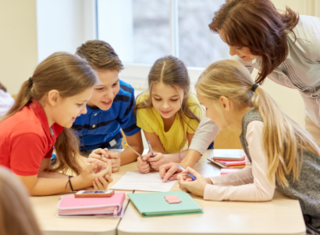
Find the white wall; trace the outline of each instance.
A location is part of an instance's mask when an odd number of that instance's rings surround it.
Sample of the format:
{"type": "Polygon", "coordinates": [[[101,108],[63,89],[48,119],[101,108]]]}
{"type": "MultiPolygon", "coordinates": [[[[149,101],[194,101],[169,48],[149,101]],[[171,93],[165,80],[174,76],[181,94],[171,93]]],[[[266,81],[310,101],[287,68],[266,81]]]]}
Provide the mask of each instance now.
{"type": "Polygon", "coordinates": [[[0,0],[0,27],[1,31],[0,42],[0,80],[7,88],[12,95],[18,93],[22,83],[31,76],[37,64],[37,33],[36,10],[36,0],[0,0]]]}
{"type": "Polygon", "coordinates": [[[37,5],[38,47],[38,61],[41,61],[51,54],[58,51],[63,51],[71,53],[75,53],[77,47],[86,41],[95,38],[95,31],[93,15],[94,13],[94,0],[38,0],[37,5]]]}

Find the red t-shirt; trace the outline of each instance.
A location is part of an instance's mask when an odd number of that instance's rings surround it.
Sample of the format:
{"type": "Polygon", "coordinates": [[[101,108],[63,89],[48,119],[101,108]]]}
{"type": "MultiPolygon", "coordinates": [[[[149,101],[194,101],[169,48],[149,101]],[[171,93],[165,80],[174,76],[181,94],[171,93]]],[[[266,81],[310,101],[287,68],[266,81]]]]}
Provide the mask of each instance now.
{"type": "Polygon", "coordinates": [[[28,176],[37,175],[40,168],[41,161],[45,158],[51,158],[54,144],[57,138],[64,128],[57,124],[53,124],[50,130],[46,115],[43,109],[36,99],[28,107],[26,106],[20,111],[0,123],[0,164],[10,169],[17,175],[28,176]]]}

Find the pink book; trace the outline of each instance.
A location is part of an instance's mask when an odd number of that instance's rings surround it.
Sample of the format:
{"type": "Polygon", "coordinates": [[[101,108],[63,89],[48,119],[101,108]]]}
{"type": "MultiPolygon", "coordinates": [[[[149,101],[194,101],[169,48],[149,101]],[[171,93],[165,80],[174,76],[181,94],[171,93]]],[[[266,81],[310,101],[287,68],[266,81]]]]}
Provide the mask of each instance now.
{"type": "Polygon", "coordinates": [[[59,201],[58,206],[58,215],[64,216],[67,215],[95,215],[108,214],[112,214],[116,216],[121,212],[123,203],[125,199],[125,193],[115,193],[110,197],[101,197],[81,198],[77,198],[73,195],[64,197],[59,201]]]}
{"type": "Polygon", "coordinates": [[[224,175],[235,172],[240,170],[242,169],[234,169],[226,168],[222,168],[220,172],[220,175],[224,175]]]}

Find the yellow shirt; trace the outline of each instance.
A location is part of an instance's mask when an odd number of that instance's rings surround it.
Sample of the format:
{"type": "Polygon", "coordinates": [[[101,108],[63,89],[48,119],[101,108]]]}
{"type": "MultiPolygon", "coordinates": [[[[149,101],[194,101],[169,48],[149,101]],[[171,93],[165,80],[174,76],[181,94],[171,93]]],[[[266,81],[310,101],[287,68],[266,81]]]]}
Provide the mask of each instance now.
{"type": "MultiPolygon", "coordinates": [[[[175,119],[170,129],[166,133],[164,130],[164,125],[163,120],[160,114],[152,107],[150,110],[145,108],[137,110],[137,126],[147,132],[151,133],[155,133],[159,138],[167,154],[168,153],[176,153],[180,151],[186,150],[188,147],[188,139],[185,145],[180,150],[180,147],[185,135],[187,139],[187,133],[193,134],[197,128],[199,124],[197,120],[186,117],[182,127],[179,115],[180,114],[176,114],[175,119]]],[[[187,102],[188,102],[190,110],[200,119],[202,118],[203,112],[196,97],[192,95],[190,95],[187,102]]],[[[142,102],[146,100],[149,96],[148,91],[137,98],[137,104],[142,102]]]]}

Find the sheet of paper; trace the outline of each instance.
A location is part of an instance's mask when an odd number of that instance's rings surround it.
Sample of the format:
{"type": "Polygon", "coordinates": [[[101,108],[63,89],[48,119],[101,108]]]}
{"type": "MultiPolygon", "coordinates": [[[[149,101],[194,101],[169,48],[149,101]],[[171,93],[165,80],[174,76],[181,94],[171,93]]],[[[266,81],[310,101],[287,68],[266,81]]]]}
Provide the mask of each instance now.
{"type": "Polygon", "coordinates": [[[170,190],[175,183],[177,181],[168,181],[165,183],[163,183],[161,178],[158,172],[145,174],[142,174],[138,172],[128,172],[123,176],[121,177],[119,181],[114,184],[111,188],[112,189],[125,190],[134,190],[149,191],[162,192],[166,192],[170,191],[170,190]]]}

